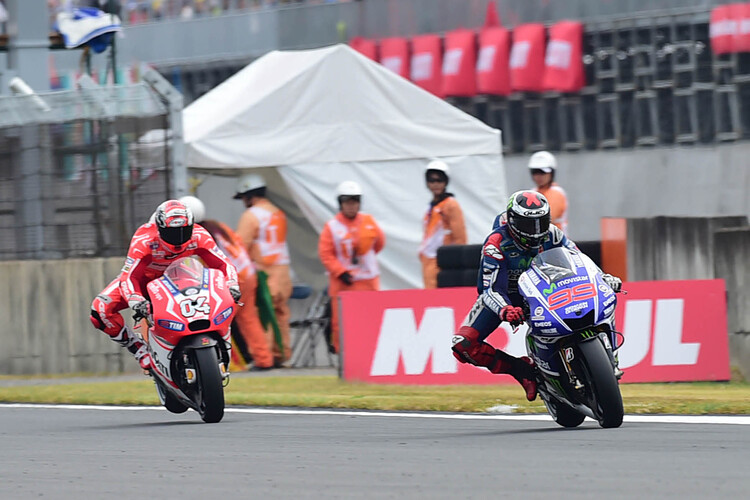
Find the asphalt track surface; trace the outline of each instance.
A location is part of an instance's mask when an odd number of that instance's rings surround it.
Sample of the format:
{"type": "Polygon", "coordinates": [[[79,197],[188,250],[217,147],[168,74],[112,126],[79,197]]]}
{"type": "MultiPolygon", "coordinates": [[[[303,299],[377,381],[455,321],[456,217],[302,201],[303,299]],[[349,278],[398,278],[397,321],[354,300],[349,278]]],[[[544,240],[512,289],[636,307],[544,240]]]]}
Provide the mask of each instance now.
{"type": "Polygon", "coordinates": [[[746,498],[750,483],[747,470],[750,445],[750,417],[725,420],[732,423],[671,423],[643,421],[627,416],[622,428],[605,430],[589,419],[579,429],[562,429],[546,417],[432,414],[236,408],[229,409],[220,424],[203,424],[195,411],[176,416],[158,408],[142,408],[0,405],[0,498],[88,498],[228,499],[235,498],[482,498],[746,498]]]}

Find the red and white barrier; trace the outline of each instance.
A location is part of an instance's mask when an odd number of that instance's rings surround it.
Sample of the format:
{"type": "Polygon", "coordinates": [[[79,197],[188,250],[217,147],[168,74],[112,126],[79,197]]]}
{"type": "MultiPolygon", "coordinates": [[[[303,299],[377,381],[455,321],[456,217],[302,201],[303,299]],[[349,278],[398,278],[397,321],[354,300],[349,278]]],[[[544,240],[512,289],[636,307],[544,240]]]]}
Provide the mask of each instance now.
{"type": "MultiPolygon", "coordinates": [[[[451,339],[477,297],[473,288],[451,288],[432,290],[407,290],[380,292],[346,292],[341,294],[343,358],[343,379],[375,383],[408,384],[477,384],[516,383],[510,377],[492,375],[486,370],[457,362],[451,353],[451,339]]],[[[625,372],[621,382],[643,382],[729,380],[729,360],[725,289],[723,280],[694,280],[688,281],[637,282],[623,284],[628,295],[618,295],[617,328],[624,333],[625,343],[619,352],[620,366],[625,372]]],[[[487,339],[494,346],[517,356],[526,354],[522,329],[514,335],[504,324],[487,339]]]]}

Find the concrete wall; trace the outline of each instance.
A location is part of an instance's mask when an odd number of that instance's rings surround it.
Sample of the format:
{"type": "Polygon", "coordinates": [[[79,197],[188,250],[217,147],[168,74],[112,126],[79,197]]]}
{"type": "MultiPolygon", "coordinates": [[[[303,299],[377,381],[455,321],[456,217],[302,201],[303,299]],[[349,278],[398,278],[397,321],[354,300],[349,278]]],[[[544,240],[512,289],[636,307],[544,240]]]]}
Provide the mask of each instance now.
{"type": "MultiPolygon", "coordinates": [[[[750,156],[750,142],[709,147],[680,147],[645,150],[622,150],[556,154],[558,161],[557,180],[567,192],[569,199],[569,234],[574,240],[597,241],[601,239],[600,222],[601,217],[643,218],[660,216],[685,217],[750,216],[750,170],[746,161],[750,156]]],[[[527,167],[528,155],[513,155],[504,157],[509,192],[533,186],[527,167]]]]}
{"type": "Polygon", "coordinates": [[[730,363],[739,368],[745,378],[750,380],[750,295],[747,289],[750,284],[750,228],[747,217],[689,218],[666,217],[627,219],[628,281],[658,280],[709,279],[725,279],[727,294],[727,312],[730,355],[730,363]]]}
{"type": "MultiPolygon", "coordinates": [[[[127,351],[108,339],[106,335],[93,327],[89,320],[90,305],[93,299],[121,269],[124,257],[39,261],[12,261],[0,262],[0,318],[4,318],[0,327],[0,375],[83,373],[139,373],[138,365],[127,351]]],[[[317,335],[315,353],[303,358],[314,366],[329,366],[330,361],[326,354],[325,343],[321,335],[317,335]]],[[[308,299],[292,300],[290,304],[293,319],[304,319],[316,296],[312,295],[308,299]]],[[[293,346],[300,335],[304,337],[302,344],[310,346],[305,328],[298,328],[291,331],[293,346]]],[[[126,319],[133,315],[126,310],[126,319]]]]}
{"type": "Polygon", "coordinates": [[[729,342],[731,365],[738,366],[746,380],[750,380],[750,289],[750,226],[738,228],[720,229],[715,234],[715,276],[726,281],[728,293],[727,294],[729,342]]]}
{"type": "Polygon", "coordinates": [[[748,220],[746,216],[701,218],[697,217],[670,217],[636,218],[627,220],[628,273],[627,280],[632,281],[705,279],[716,279],[715,266],[717,252],[721,250],[728,253],[739,251],[738,247],[720,249],[715,240],[716,232],[726,228],[733,228],[747,226],[748,220]]]}
{"type": "Polygon", "coordinates": [[[56,373],[137,371],[137,365],[129,359],[130,355],[92,326],[88,318],[91,303],[94,297],[120,270],[124,258],[80,259],[45,261],[16,261],[0,262],[0,287],[3,297],[0,301],[0,317],[4,319],[0,327],[0,374],[49,374],[56,373]]]}

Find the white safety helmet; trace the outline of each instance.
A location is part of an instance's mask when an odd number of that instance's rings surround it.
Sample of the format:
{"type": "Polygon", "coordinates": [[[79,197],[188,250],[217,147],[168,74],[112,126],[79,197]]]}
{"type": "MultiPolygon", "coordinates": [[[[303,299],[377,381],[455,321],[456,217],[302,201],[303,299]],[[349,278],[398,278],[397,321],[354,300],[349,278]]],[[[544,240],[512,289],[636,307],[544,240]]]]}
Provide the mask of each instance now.
{"type": "Polygon", "coordinates": [[[450,173],[450,169],[448,165],[444,161],[440,160],[433,160],[428,163],[426,167],[426,171],[434,170],[443,172],[446,176],[450,173]]]}
{"type": "Polygon", "coordinates": [[[425,172],[425,181],[429,183],[430,176],[430,172],[434,172],[441,177],[446,184],[446,186],[449,181],[449,176],[450,170],[448,165],[444,161],[435,159],[431,161],[426,165],[425,172]]]}
{"type": "Polygon", "coordinates": [[[251,173],[243,175],[239,178],[234,199],[241,199],[245,193],[266,187],[266,183],[261,175],[251,173]]]}
{"type": "Polygon", "coordinates": [[[342,181],[337,187],[337,197],[346,196],[362,196],[362,190],[360,186],[357,182],[353,181],[342,181]]]}
{"type": "Polygon", "coordinates": [[[190,195],[179,198],[179,201],[183,203],[186,207],[192,211],[194,218],[195,222],[199,223],[205,220],[206,209],[204,204],[201,200],[194,196],[188,196],[190,195]]]}
{"type": "Polygon", "coordinates": [[[541,170],[545,173],[553,173],[557,166],[556,158],[549,151],[540,151],[535,153],[531,156],[527,167],[531,170],[541,170]]]}

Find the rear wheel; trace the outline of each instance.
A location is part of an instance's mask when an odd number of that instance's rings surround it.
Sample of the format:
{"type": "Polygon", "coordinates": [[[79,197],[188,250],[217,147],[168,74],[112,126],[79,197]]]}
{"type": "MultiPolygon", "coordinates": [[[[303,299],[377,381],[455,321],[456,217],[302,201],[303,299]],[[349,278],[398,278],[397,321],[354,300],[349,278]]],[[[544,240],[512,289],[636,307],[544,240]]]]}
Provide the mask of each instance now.
{"type": "Polygon", "coordinates": [[[201,348],[193,351],[197,376],[197,382],[198,395],[197,402],[200,409],[199,412],[204,422],[211,423],[219,422],[223,417],[225,404],[222,380],[217,353],[215,348],[201,348]]]}
{"type": "Polygon", "coordinates": [[[586,394],[592,399],[591,408],[597,416],[600,426],[606,428],[613,428],[618,427],[622,424],[624,413],[622,398],[617,380],[615,376],[613,367],[602,343],[598,340],[592,340],[578,344],[586,373],[587,383],[590,389],[586,394]]]}

